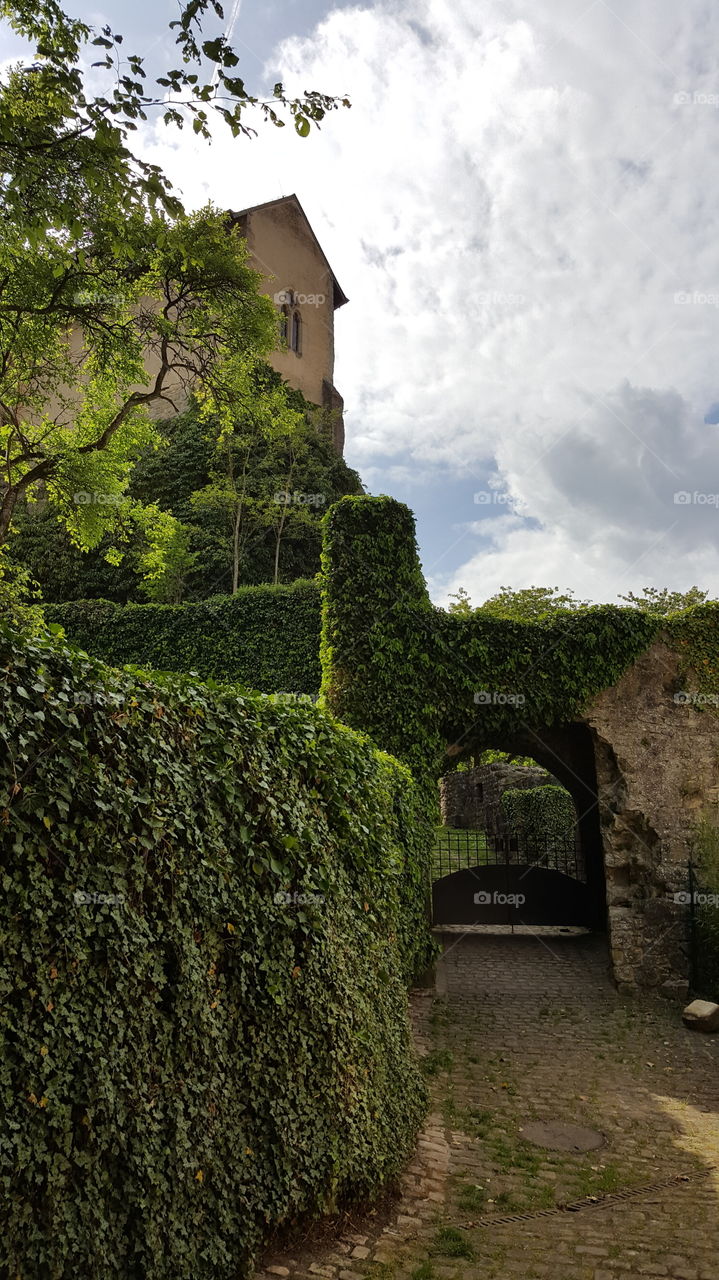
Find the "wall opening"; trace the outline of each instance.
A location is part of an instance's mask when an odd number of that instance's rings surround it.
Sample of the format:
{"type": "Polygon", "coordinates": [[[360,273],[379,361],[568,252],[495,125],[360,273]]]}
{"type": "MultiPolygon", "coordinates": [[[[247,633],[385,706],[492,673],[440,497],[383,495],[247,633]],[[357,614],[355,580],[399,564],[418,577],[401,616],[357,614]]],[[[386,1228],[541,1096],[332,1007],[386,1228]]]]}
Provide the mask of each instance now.
{"type": "Polygon", "coordinates": [[[491,895],[491,908],[508,906],[506,924],[581,924],[596,931],[607,928],[607,895],[593,741],[587,725],[575,723],[492,742],[492,750],[475,751],[472,744],[462,743],[462,751],[453,756],[458,765],[440,779],[440,805],[443,825],[438,835],[434,898],[435,915],[460,914],[465,925],[473,913],[477,923],[502,923],[500,910],[473,911],[478,906],[490,906],[484,899],[491,895]],[[513,802],[509,822],[502,794],[524,789],[533,791],[530,806],[513,802]],[[535,815],[529,827],[517,823],[517,810],[535,815]],[[460,871],[465,878],[448,881],[460,871]],[[552,819],[543,825],[544,812],[552,819]],[[438,880],[446,882],[437,890],[438,880]]]}

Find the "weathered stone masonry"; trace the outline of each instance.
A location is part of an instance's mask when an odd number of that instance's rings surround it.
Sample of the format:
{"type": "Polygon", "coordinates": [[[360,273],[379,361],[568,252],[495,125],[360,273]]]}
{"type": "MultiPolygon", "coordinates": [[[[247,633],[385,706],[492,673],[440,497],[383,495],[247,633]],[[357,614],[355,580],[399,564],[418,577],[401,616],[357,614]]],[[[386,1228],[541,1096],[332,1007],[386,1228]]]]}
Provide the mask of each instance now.
{"type": "Polygon", "coordinates": [[[594,744],[600,819],[606,879],[609,933],[614,976],[620,987],[660,987],[671,995],[687,991],[687,908],[673,897],[687,888],[687,868],[696,824],[701,815],[716,814],[719,806],[719,737],[716,713],[673,701],[673,695],[680,687],[677,654],[658,642],[625,673],[616,686],[601,693],[585,716],[594,744]]]}
{"type": "Polygon", "coordinates": [[[557,780],[543,768],[517,765],[497,761],[465,770],[446,774],[440,780],[440,801],[441,819],[444,826],[462,829],[477,829],[498,836],[507,834],[508,829],[501,805],[501,795],[510,788],[523,789],[556,784],[557,780]]]}

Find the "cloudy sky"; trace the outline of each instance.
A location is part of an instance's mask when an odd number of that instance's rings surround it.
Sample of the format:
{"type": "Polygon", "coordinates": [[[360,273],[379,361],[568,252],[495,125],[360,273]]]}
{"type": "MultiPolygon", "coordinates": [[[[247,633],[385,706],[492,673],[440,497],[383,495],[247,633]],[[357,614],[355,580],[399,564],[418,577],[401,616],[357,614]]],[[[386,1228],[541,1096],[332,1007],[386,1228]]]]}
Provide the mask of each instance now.
{"type": "MultiPolygon", "coordinates": [[[[558,585],[598,601],[647,584],[680,588],[696,583],[719,595],[719,242],[716,207],[719,172],[719,5],[709,0],[450,0],[384,0],[372,5],[329,4],[321,0],[232,0],[225,6],[247,83],[259,90],[279,77],[293,90],[311,87],[351,95],[353,110],[338,112],[308,140],[262,125],[257,141],[232,141],[219,131],[212,148],[161,128],[148,128],[141,145],[164,165],[192,207],[211,200],[234,209],[296,191],[351,302],[338,313],[336,383],[346,398],[347,457],[373,493],[392,493],[415,509],[423,564],[437,603],[462,584],[477,604],[501,586],[558,585]]],[[[161,61],[169,50],[161,31],[175,4],[108,1],[105,10],[76,1],[73,11],[118,25],[133,48],[161,61]]]]}

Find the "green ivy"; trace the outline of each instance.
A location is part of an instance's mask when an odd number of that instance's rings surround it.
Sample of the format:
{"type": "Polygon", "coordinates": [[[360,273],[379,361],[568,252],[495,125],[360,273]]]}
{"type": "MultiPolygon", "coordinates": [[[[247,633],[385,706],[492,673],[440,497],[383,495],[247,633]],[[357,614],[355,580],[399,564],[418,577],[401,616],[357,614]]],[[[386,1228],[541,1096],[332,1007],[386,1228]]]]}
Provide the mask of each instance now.
{"type": "Polygon", "coordinates": [[[678,686],[719,694],[719,604],[703,604],[667,618],[609,605],[554,614],[544,622],[521,623],[476,612],[466,617],[432,607],[418,560],[412,513],[391,498],[346,497],[332,508],[324,519],[322,642],[320,647],[320,593],[315,582],[241,588],[237,594],[186,605],[116,605],[100,600],[44,606],[48,620],[62,625],[71,643],[116,665],[130,663],[158,670],[192,671],[205,678],[236,681],[265,692],[317,692],[322,678],[325,695],[340,720],[369,732],[375,741],[422,772],[440,773],[463,756],[499,749],[527,725],[530,730],[571,720],[601,691],[615,684],[627,668],[660,636],[680,654],[678,686]],[[484,693],[494,701],[476,702],[484,693]]]}
{"type": "Polygon", "coordinates": [[[276,691],[316,693],[320,685],[319,649],[320,631],[320,602],[318,586],[312,581],[298,581],[290,585],[243,587],[233,596],[217,596],[201,602],[181,605],[139,604],[118,605],[105,601],[81,601],[43,607],[47,621],[61,625],[70,643],[115,665],[133,664],[157,670],[195,672],[201,677],[238,682],[267,693],[276,691]]]}
{"type": "Polygon", "coordinates": [[[376,743],[409,763],[418,778],[434,778],[459,758],[491,748],[507,750],[525,734],[579,718],[597,695],[616,684],[627,669],[660,637],[681,655],[685,679],[719,693],[719,604],[703,604],[667,619],[631,608],[608,605],[558,612],[531,624],[476,613],[466,616],[431,607],[417,554],[412,513],[392,498],[345,497],[326,514],[323,561],[322,687],[331,710],[344,722],[367,731],[376,743]]]}
{"type": "MultiPolygon", "coordinates": [[[[684,679],[688,689],[711,695],[719,694],[719,605],[711,602],[695,606],[683,612],[671,615],[665,622],[666,639],[681,656],[680,676],[684,679]]],[[[717,703],[696,704],[715,709],[717,703]]]]}
{"type": "Polygon", "coordinates": [[[0,911],[0,1102],[4,1118],[0,1167],[0,1274],[24,1278],[116,1280],[237,1280],[251,1275],[257,1251],[275,1226],[374,1193],[397,1175],[413,1146],[426,1099],[409,1038],[405,983],[427,954],[422,926],[431,836],[409,771],[310,703],[177,677],[115,671],[47,636],[34,638],[0,630],[2,900],[0,911]]]}

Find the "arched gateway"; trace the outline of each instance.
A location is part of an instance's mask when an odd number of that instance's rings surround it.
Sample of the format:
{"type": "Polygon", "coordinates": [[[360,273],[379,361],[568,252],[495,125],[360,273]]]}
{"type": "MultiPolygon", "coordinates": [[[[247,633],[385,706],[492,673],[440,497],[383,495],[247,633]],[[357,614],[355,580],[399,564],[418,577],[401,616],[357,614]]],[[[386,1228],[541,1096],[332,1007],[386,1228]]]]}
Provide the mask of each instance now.
{"type": "Polygon", "coordinates": [[[546,624],[522,624],[481,615],[455,616],[431,606],[417,555],[412,512],[390,498],[345,498],[327,513],[325,529],[323,627],[323,691],[331,710],[345,723],[367,732],[377,744],[405,761],[426,788],[428,828],[436,822],[437,780],[452,759],[493,746],[534,757],[570,791],[576,806],[592,923],[607,922],[614,976],[621,988],[650,987],[680,993],[687,985],[686,924],[686,869],[700,818],[716,821],[719,810],[719,605],[703,605],[662,620],[632,609],[604,606],[558,615],[546,624]]]}

